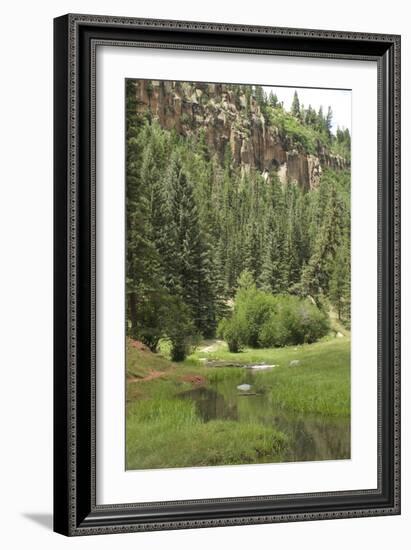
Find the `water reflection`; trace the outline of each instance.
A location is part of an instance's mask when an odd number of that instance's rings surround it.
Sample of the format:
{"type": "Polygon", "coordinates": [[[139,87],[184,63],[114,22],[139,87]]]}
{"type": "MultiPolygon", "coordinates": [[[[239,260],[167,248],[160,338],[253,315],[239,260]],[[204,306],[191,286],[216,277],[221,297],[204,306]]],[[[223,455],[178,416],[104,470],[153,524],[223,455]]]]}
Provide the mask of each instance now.
{"type": "Polygon", "coordinates": [[[218,393],[216,390],[202,387],[199,387],[180,394],[183,398],[193,400],[196,404],[200,417],[206,422],[216,419],[235,420],[239,420],[238,413],[237,403],[233,402],[227,402],[222,394],[218,393]]]}
{"type": "Polygon", "coordinates": [[[302,461],[346,459],[350,457],[350,418],[336,418],[317,415],[286,414],[277,408],[270,398],[270,392],[260,388],[254,394],[254,385],[255,375],[248,371],[244,371],[241,381],[229,379],[216,382],[207,388],[203,387],[195,388],[180,394],[180,398],[194,400],[200,417],[206,422],[217,419],[251,422],[258,422],[272,427],[287,434],[289,441],[289,446],[283,461],[302,461]],[[237,388],[240,383],[251,385],[250,391],[246,394],[237,388]]]}

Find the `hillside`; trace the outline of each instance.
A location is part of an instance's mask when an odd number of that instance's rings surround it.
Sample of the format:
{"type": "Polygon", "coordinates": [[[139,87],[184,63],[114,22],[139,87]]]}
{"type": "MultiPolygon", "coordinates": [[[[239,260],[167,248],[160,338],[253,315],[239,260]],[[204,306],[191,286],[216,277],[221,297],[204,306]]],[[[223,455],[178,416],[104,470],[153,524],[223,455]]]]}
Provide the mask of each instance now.
{"type": "Polygon", "coordinates": [[[283,183],[295,181],[307,190],[318,187],[322,171],[327,167],[339,170],[350,168],[349,149],[336,152],[325,128],[326,119],[322,120],[310,107],[295,117],[285,111],[280,103],[270,102],[261,93],[261,88],[228,84],[215,84],[144,80],[135,80],[133,84],[138,113],[150,114],[164,129],[174,130],[180,135],[189,137],[204,131],[205,142],[210,150],[216,153],[222,163],[228,145],[234,162],[247,174],[253,168],[267,175],[275,170],[283,183]]]}
{"type": "MultiPolygon", "coordinates": [[[[301,106],[296,92],[290,112],[272,95],[267,98],[261,87],[126,80],[127,150],[126,196],[127,204],[127,298],[128,336],[143,342],[153,351],[165,336],[172,342],[174,362],[184,359],[193,339],[215,337],[218,324],[228,318],[238,290],[241,275],[258,290],[261,301],[271,299],[264,295],[291,295],[300,301],[291,298],[281,303],[291,312],[302,305],[308,312],[310,300],[323,309],[331,302],[341,320],[349,325],[350,305],[350,136],[348,131],[331,132],[332,113],[301,106]]],[[[275,342],[287,342],[294,338],[289,327],[275,342]]],[[[302,340],[313,338],[306,333],[302,340]]]]}

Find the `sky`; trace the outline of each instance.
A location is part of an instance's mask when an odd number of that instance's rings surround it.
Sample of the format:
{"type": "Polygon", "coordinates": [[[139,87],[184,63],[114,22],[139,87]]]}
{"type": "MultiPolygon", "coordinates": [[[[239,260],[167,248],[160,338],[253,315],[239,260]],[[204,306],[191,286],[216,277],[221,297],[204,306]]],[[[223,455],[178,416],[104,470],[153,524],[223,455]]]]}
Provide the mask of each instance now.
{"type": "Polygon", "coordinates": [[[343,128],[348,128],[351,134],[351,90],[345,90],[320,89],[312,88],[301,88],[289,87],[263,86],[264,90],[268,96],[271,91],[276,94],[280,102],[283,102],[286,110],[290,109],[295,90],[297,90],[300,104],[307,108],[310,104],[317,111],[322,104],[324,115],[326,115],[330,105],[333,113],[332,128],[334,135],[338,127],[343,128]]]}

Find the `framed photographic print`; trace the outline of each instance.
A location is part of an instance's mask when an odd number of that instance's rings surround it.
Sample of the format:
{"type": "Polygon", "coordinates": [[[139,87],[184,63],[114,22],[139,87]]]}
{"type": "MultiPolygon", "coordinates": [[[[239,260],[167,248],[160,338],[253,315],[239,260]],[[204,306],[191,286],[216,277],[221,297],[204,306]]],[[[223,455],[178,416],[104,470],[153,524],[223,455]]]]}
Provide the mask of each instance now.
{"type": "Polygon", "coordinates": [[[80,15],[67,15],[55,19],[55,206],[54,529],[65,536],[400,514],[400,202],[400,36],[80,15]]]}

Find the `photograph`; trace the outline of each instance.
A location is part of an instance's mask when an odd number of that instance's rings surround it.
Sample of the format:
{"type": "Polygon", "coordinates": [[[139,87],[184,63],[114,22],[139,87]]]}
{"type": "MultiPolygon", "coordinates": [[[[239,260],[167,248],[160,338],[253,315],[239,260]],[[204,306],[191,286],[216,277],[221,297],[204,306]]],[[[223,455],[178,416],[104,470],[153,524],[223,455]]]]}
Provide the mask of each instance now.
{"type": "Polygon", "coordinates": [[[67,13],[54,19],[54,115],[53,462],[54,531],[69,537],[263,524],[300,523],[324,520],[389,516],[401,514],[401,424],[400,420],[401,304],[400,222],[401,198],[401,35],[382,32],[386,17],[377,32],[350,29],[351,23],[339,12],[342,31],[322,24],[309,8],[305,16],[307,29],[292,19],[287,27],[264,11],[262,25],[181,19],[151,18],[67,13]]]}
{"type": "Polygon", "coordinates": [[[351,90],[234,83],[196,82],[126,78],[125,83],[125,196],[126,220],[125,343],[126,427],[125,469],[130,470],[223,466],[351,459],[351,90]]]}

